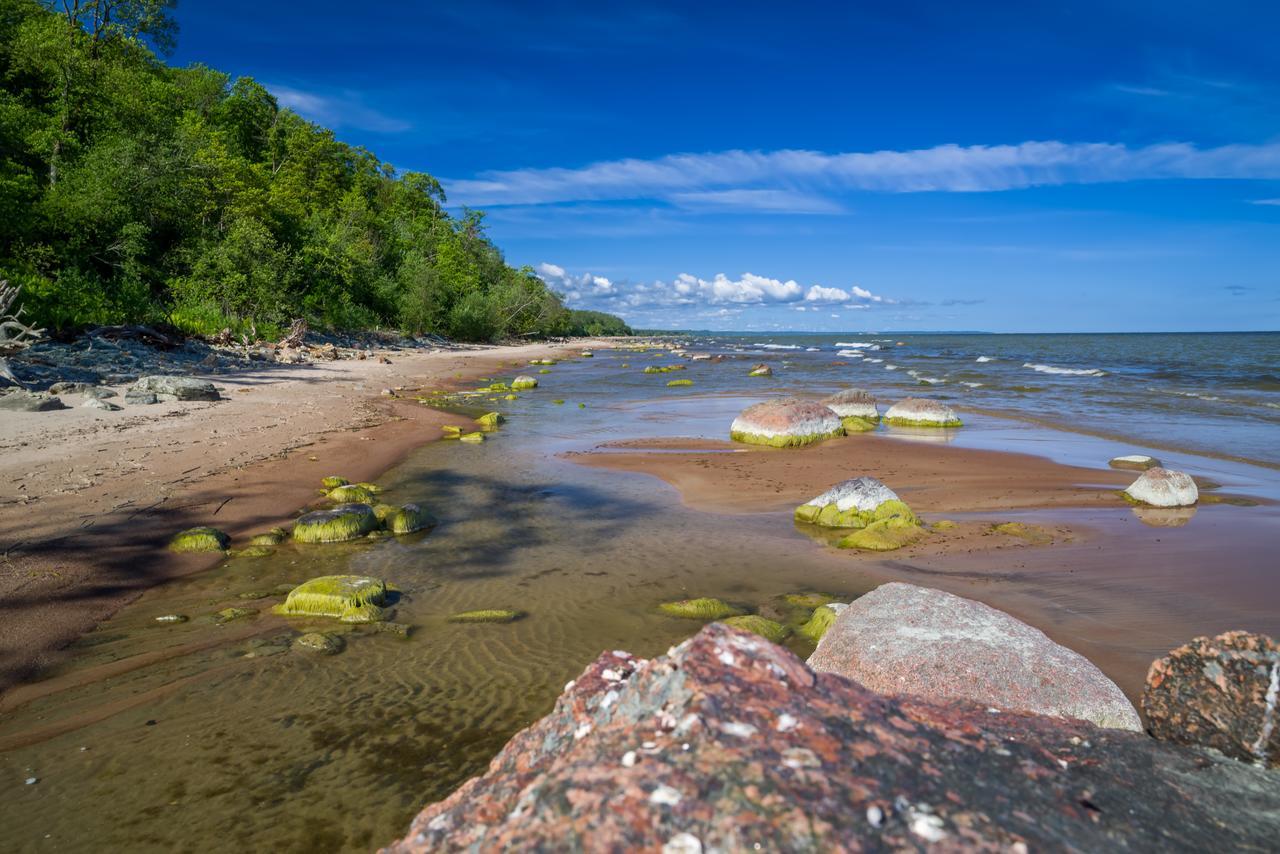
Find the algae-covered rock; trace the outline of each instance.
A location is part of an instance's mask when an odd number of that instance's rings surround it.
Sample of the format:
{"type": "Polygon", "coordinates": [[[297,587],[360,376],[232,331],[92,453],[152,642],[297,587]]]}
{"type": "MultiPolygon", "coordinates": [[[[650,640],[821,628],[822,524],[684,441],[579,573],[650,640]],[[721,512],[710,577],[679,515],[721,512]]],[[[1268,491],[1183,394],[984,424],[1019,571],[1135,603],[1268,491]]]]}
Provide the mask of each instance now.
{"type": "Polygon", "coordinates": [[[276,527],[267,532],[255,535],[250,540],[250,546],[272,546],[281,543],[288,538],[288,532],[282,528],[276,527]]]}
{"type": "Polygon", "coordinates": [[[327,490],[331,490],[338,487],[346,485],[350,483],[346,478],[339,476],[327,476],[322,478],[321,485],[327,490]]]}
{"type": "Polygon", "coordinates": [[[395,635],[401,638],[406,638],[410,637],[412,630],[412,626],[404,623],[389,621],[370,623],[367,628],[383,633],[395,635]]]}
{"type": "Polygon", "coordinates": [[[901,548],[919,539],[924,531],[919,524],[899,516],[877,520],[839,540],[836,544],[838,548],[850,548],[877,551],[889,551],[901,548]]]}
{"type": "Polygon", "coordinates": [[[253,609],[230,607],[217,612],[213,617],[213,622],[220,624],[256,615],[258,612],[253,609]]]}
{"type": "Polygon", "coordinates": [[[1053,539],[1052,535],[1041,527],[1018,522],[1007,522],[993,525],[991,529],[993,532],[1018,538],[1033,544],[1040,545],[1051,543],[1053,539]]]}
{"type": "Polygon", "coordinates": [[[580,355],[584,358],[593,358],[593,352],[589,351],[582,351],[580,355]]]}
{"type": "Polygon", "coordinates": [[[327,498],[336,503],[370,503],[373,499],[373,493],[361,484],[345,484],[332,489],[327,493],[327,498]]]}
{"type": "Polygon", "coordinates": [[[345,641],[340,635],[322,632],[309,632],[301,635],[294,639],[292,647],[301,651],[325,655],[332,655],[342,652],[345,648],[345,641]]]}
{"type": "Polygon", "coordinates": [[[516,376],[511,383],[511,388],[517,390],[532,389],[538,387],[538,380],[532,376],[524,375],[516,376]]]}
{"type": "Polygon", "coordinates": [[[771,377],[773,373],[772,369],[766,364],[760,363],[751,368],[748,375],[750,377],[771,377]]]}
{"type": "Polygon", "coordinates": [[[963,423],[956,413],[948,406],[936,400],[908,397],[890,407],[883,416],[884,421],[894,426],[937,427],[960,427],[963,423]]]}
{"type": "Polygon", "coordinates": [[[485,437],[483,433],[477,431],[460,435],[458,438],[460,442],[471,443],[480,443],[484,441],[485,437]]]}
{"type": "Polygon", "coordinates": [[[174,536],[168,545],[171,551],[183,553],[198,552],[218,552],[227,550],[230,538],[223,532],[211,527],[203,526],[185,530],[174,536]]]}
{"type": "Polygon", "coordinates": [[[957,523],[951,520],[947,520],[940,520],[932,524],[932,529],[939,531],[945,531],[954,529],[958,527],[957,523]]]}
{"type": "Polygon", "coordinates": [[[814,609],[810,619],[797,629],[798,633],[815,644],[819,642],[839,615],[849,605],[836,602],[824,604],[814,609]]]}
{"type": "Polygon", "coordinates": [[[269,556],[274,554],[274,549],[269,546],[263,545],[252,545],[234,553],[235,557],[250,558],[260,558],[269,556]]]}
{"type": "Polygon", "coordinates": [[[829,527],[863,528],[878,518],[888,518],[896,515],[915,519],[914,515],[895,493],[876,478],[864,476],[845,481],[796,508],[794,515],[797,521],[829,527]]]}
{"type": "Polygon", "coordinates": [[[394,505],[380,502],[371,505],[374,511],[375,516],[381,524],[385,524],[390,517],[397,512],[399,508],[394,505]]]}
{"type": "Polygon", "coordinates": [[[1130,499],[1139,503],[1156,507],[1179,507],[1195,505],[1198,499],[1198,489],[1193,479],[1183,472],[1169,470],[1159,467],[1154,467],[1147,470],[1132,484],[1124,490],[1124,494],[1130,499]]]}
{"type": "Polygon", "coordinates": [[[503,399],[509,401],[517,400],[519,398],[518,394],[510,393],[504,396],[503,399]]]}
{"type": "Polygon", "coordinates": [[[273,609],[275,613],[290,616],[324,616],[336,618],[343,622],[356,623],[375,622],[383,619],[386,615],[383,607],[387,601],[387,586],[382,580],[369,577],[352,575],[334,575],[318,577],[294,588],[284,602],[273,609]]]}
{"type": "Polygon", "coordinates": [[[490,428],[496,428],[505,420],[501,414],[497,412],[489,412],[475,419],[475,423],[483,427],[490,428]]]}
{"type": "Polygon", "coordinates": [[[794,608],[806,609],[811,611],[823,605],[838,601],[838,597],[829,594],[817,592],[805,592],[803,593],[795,593],[783,594],[780,598],[785,604],[794,608]]]}
{"type": "Polygon", "coordinates": [[[1117,456],[1109,460],[1109,466],[1114,469],[1143,471],[1163,465],[1158,459],[1151,456],[1138,454],[1134,455],[1117,456]]]}
{"type": "Polygon", "coordinates": [[[312,512],[304,515],[298,519],[293,528],[292,536],[295,541],[307,543],[325,543],[340,542],[360,538],[377,527],[378,520],[371,506],[364,503],[341,504],[331,509],[312,512]]]}
{"type": "Polygon", "coordinates": [[[877,422],[867,419],[855,416],[846,416],[841,419],[843,425],[845,429],[846,433],[857,433],[873,431],[877,428],[877,422]]]}
{"type": "Polygon", "coordinates": [[[480,609],[452,614],[446,620],[452,623],[508,623],[520,619],[526,615],[522,611],[506,609],[480,609]]]}
{"type": "Polygon", "coordinates": [[[871,393],[864,389],[856,388],[850,388],[835,393],[820,401],[843,419],[855,418],[875,423],[880,417],[876,399],[871,393]]]}
{"type": "Polygon", "coordinates": [[[413,503],[408,503],[397,509],[385,519],[386,528],[393,534],[407,534],[423,530],[436,524],[434,518],[426,511],[413,503]]]}
{"type": "Polygon", "coordinates": [[[687,379],[675,379],[667,382],[666,385],[669,387],[692,386],[694,381],[687,379]]]}
{"type": "Polygon", "coordinates": [[[734,628],[754,633],[774,643],[781,643],[791,632],[791,628],[758,615],[744,615],[726,618],[722,622],[734,628]]]}
{"type": "Polygon", "coordinates": [[[746,611],[731,605],[717,598],[704,597],[664,603],[658,606],[662,613],[675,617],[686,619],[711,620],[721,620],[729,617],[746,615],[746,611]]]}
{"type": "Polygon", "coordinates": [[[730,438],[735,441],[779,447],[801,446],[846,434],[840,418],[828,408],[820,404],[789,398],[764,401],[749,407],[736,417],[730,428],[730,438]]]}

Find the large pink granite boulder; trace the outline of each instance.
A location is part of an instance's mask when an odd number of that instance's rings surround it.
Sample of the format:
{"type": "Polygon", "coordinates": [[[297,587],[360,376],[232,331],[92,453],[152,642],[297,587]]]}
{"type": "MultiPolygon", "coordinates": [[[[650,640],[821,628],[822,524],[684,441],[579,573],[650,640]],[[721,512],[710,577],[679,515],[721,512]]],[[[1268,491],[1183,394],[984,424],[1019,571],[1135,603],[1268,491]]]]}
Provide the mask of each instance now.
{"type": "Polygon", "coordinates": [[[836,436],[844,436],[845,430],[841,418],[824,404],[792,398],[780,398],[759,403],[749,407],[736,417],[731,426],[730,434],[733,441],[782,447],[806,445],[836,436]]]}

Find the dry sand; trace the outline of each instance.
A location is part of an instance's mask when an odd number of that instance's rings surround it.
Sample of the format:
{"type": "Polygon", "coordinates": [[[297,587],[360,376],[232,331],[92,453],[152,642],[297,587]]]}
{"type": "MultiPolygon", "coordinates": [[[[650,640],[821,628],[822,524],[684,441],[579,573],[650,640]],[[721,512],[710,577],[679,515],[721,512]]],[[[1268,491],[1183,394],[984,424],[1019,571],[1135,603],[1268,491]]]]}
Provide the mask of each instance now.
{"type": "Polygon", "coordinates": [[[358,481],[375,478],[421,444],[438,438],[447,416],[412,400],[383,395],[383,388],[450,388],[468,379],[515,371],[533,358],[580,350],[596,341],[560,345],[541,344],[429,352],[399,351],[363,360],[324,361],[302,366],[274,365],[241,372],[202,376],[221,387],[224,401],[158,404],[109,412],[79,408],[79,396],[66,396],[70,410],[38,413],[0,413],[0,691],[31,677],[58,658],[58,650],[155,584],[217,564],[221,555],[174,555],[157,546],[182,529],[208,523],[237,539],[288,522],[296,512],[315,501],[319,478],[334,473],[358,481]]]}

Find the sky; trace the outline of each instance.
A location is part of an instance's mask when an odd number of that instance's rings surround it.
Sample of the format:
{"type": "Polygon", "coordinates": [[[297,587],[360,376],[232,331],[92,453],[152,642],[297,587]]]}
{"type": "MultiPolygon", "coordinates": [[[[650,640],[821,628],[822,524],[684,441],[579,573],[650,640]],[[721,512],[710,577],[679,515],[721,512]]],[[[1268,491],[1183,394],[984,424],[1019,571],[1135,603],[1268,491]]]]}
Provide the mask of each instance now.
{"type": "Polygon", "coordinates": [[[759,331],[981,330],[998,332],[1280,330],[1280,4],[1264,2],[880,3],[632,3],[510,2],[339,4],[180,0],[177,64],[201,63],[264,83],[284,105],[404,170],[427,171],[442,181],[451,207],[483,209],[490,235],[514,265],[529,265],[575,307],[615,312],[638,327],[759,331]]]}

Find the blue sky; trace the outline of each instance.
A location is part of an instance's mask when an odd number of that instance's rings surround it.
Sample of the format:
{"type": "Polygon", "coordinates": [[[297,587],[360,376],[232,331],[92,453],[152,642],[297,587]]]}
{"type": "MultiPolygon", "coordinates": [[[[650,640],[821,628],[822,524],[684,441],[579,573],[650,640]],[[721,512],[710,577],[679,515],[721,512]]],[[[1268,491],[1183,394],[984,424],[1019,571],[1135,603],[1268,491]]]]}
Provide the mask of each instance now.
{"type": "Polygon", "coordinates": [[[507,2],[352,4],[182,0],[177,63],[200,62],[263,82],[287,105],[400,168],[426,171],[442,179],[451,203],[484,209],[491,234],[513,264],[533,266],[577,306],[617,312],[641,327],[717,329],[1083,331],[1280,329],[1280,51],[1280,5],[1272,3],[925,3],[871,4],[507,2]]]}

